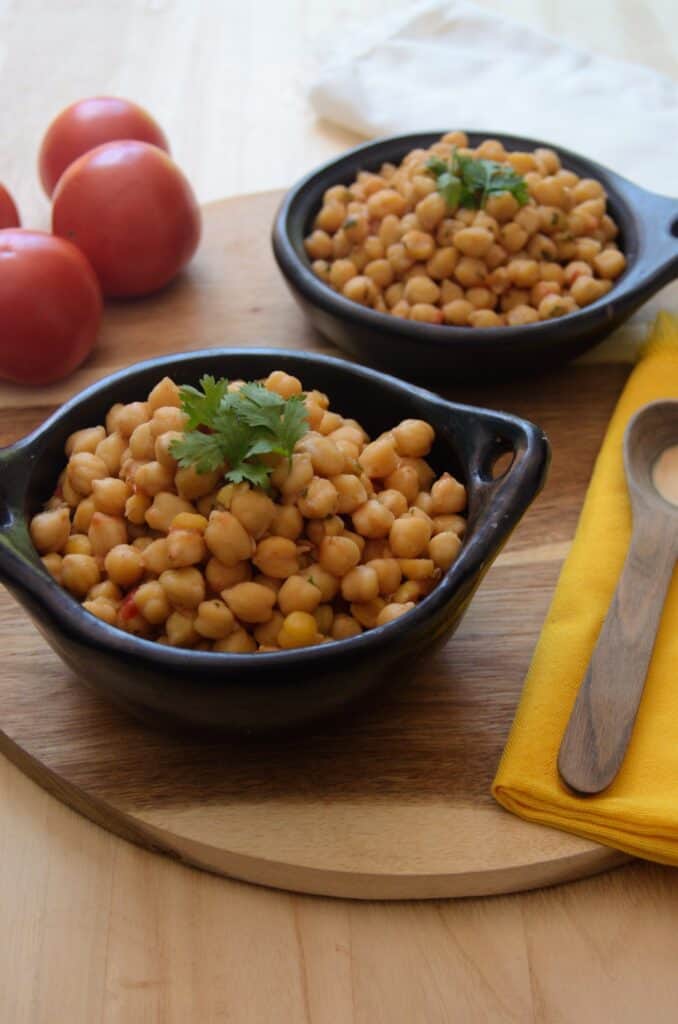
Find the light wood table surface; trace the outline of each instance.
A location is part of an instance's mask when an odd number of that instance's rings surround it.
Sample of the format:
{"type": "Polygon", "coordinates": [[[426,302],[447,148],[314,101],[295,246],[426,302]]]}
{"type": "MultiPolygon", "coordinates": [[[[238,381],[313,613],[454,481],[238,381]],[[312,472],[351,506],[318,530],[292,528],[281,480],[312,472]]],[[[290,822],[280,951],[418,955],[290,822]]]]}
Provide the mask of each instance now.
{"type": "MultiPolygon", "coordinates": [[[[75,815],[0,759],[0,1024],[134,1024],[138,1022],[260,1024],[407,1024],[478,1021],[557,1022],[674,1022],[678,1003],[678,872],[640,863],[591,880],[531,894],[471,901],[388,905],[352,903],[286,895],[212,877],[135,848],[75,815]]],[[[342,37],[350,20],[379,18],[387,6],[380,0],[259,0],[258,4],[213,0],[0,0],[0,176],[17,196],[26,225],[46,226],[49,208],[37,185],[35,159],[41,135],[53,113],[77,97],[101,93],[128,95],[152,110],[169,133],[175,155],[191,179],[201,200],[286,185],[320,160],[357,141],[351,135],[315,121],[305,93],[323,53],[342,37]]],[[[678,64],[678,19],[674,0],[568,0],[484,0],[482,4],[599,52],[648,64],[673,76],[678,64]]]]}

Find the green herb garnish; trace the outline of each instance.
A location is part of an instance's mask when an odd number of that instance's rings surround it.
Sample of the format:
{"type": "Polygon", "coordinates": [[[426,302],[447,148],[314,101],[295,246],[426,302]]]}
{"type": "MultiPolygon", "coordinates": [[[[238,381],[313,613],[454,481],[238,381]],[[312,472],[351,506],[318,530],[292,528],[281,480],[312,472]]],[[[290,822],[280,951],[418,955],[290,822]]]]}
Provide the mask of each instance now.
{"type": "Polygon", "coordinates": [[[427,168],[436,178],[437,191],[445,200],[448,208],[455,209],[459,206],[474,209],[482,208],[490,196],[503,192],[510,192],[521,206],[528,202],[529,194],[525,181],[513,168],[508,165],[489,160],[476,159],[466,155],[460,155],[455,149],[448,163],[435,155],[427,161],[427,168]]]}
{"type": "Polygon", "coordinates": [[[277,454],[290,459],[297,442],[309,429],[304,398],[298,395],[285,399],[256,382],[248,382],[237,391],[229,392],[227,380],[205,375],[200,380],[201,391],[189,385],[180,388],[181,405],[188,418],[183,438],[175,440],[170,447],[171,453],[182,468],[193,467],[199,473],[213,472],[227,463],[226,480],[235,483],[246,481],[254,486],[268,488],[272,467],[261,461],[260,456],[277,454]]]}

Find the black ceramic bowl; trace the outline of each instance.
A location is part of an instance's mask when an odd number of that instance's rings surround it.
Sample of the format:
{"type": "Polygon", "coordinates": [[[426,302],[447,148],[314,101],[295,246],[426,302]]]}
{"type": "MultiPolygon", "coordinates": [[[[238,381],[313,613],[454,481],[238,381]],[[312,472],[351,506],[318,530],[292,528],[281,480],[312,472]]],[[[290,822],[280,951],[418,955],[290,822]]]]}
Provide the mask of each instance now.
{"type": "MultiPolygon", "coordinates": [[[[427,148],[440,138],[441,132],[393,137],[361,145],[309,174],[294,186],[285,197],[275,219],[272,238],[275,257],[291,291],[315,327],[331,341],[363,361],[411,376],[493,374],[536,369],[572,358],[598,343],[659,289],[678,275],[678,200],[653,194],[591,160],[555,146],[564,166],[581,176],[598,179],[607,190],[609,210],[620,229],[619,243],[627,258],[627,268],[608,295],[575,313],[559,319],[522,327],[462,328],[409,321],[361,306],[336,293],[313,274],[303,244],[328,186],[351,183],[359,170],[377,170],[384,161],[398,163],[413,148],[427,148]]],[[[468,132],[470,143],[477,146],[486,137],[498,138],[507,149],[530,150],[547,143],[504,134],[468,132]]]]}
{"type": "Polygon", "coordinates": [[[425,651],[448,636],[458,624],[480,580],[543,483],[548,459],[548,442],[537,426],[508,415],[454,404],[380,373],[319,355],[260,349],[256,350],[209,350],[154,359],[110,376],[73,399],[26,439],[0,451],[0,578],[23,605],[54,650],[75,673],[110,700],[147,720],[244,732],[281,729],[334,712],[386,680],[402,679],[425,651]],[[182,383],[196,383],[204,372],[232,378],[260,378],[277,367],[299,376],[306,386],[329,393],[334,407],[360,420],[372,434],[408,417],[421,417],[434,425],[438,437],[431,459],[437,470],[448,469],[465,481],[469,492],[468,532],[460,555],[439,586],[410,613],[394,622],[351,639],[300,650],[259,654],[220,654],[168,648],[112,628],[88,613],[46,573],[30,540],[26,523],[53,491],[64,460],[64,441],[75,429],[101,423],[111,404],[142,398],[165,373],[182,383]],[[512,451],[514,461],[501,477],[493,480],[492,468],[499,454],[512,451]]]}

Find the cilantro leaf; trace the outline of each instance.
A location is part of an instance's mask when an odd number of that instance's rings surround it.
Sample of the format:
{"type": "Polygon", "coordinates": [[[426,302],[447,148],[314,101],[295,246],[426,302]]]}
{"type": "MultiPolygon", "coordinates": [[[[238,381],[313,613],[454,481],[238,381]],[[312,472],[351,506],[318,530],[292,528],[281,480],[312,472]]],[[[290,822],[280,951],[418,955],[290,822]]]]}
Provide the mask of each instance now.
{"type": "Polygon", "coordinates": [[[426,166],[436,179],[437,192],[444,198],[449,209],[453,210],[460,206],[465,208],[476,209],[482,208],[490,196],[505,192],[511,193],[521,206],[528,202],[529,192],[525,181],[510,165],[488,160],[477,159],[465,154],[459,154],[455,149],[448,164],[436,156],[430,158],[426,166]]]}
{"type": "Polygon", "coordinates": [[[185,385],[180,388],[180,396],[183,410],[188,416],[187,430],[191,430],[202,424],[208,427],[212,426],[212,422],[219,410],[224,397],[228,392],[228,381],[223,378],[217,382],[212,375],[204,375],[200,381],[202,392],[189,385],[185,385]]]}
{"type": "Polygon", "coordinates": [[[182,468],[194,467],[198,473],[214,472],[225,462],[221,444],[221,437],[217,434],[207,434],[196,430],[185,433],[183,437],[174,441],[170,447],[170,452],[182,468]]]}
{"type": "Polygon", "coordinates": [[[268,489],[271,470],[270,468],[261,463],[247,462],[242,462],[236,467],[230,470],[226,475],[226,479],[233,483],[248,482],[254,486],[264,489],[268,489]]]}
{"type": "Polygon", "coordinates": [[[309,429],[306,406],[303,396],[296,395],[287,400],[256,382],[245,383],[238,391],[229,392],[227,380],[217,380],[206,374],[200,381],[201,391],[189,385],[180,388],[182,408],[188,417],[184,437],[173,442],[170,451],[182,467],[193,466],[198,473],[213,472],[226,464],[225,478],[234,483],[246,481],[257,487],[267,488],[273,468],[260,461],[260,456],[276,453],[290,459],[296,443],[309,429]]]}
{"type": "Polygon", "coordinates": [[[437,183],[437,190],[444,199],[449,209],[455,209],[460,203],[462,196],[462,181],[455,175],[446,170],[445,172],[438,176],[437,183]]]}
{"type": "Polygon", "coordinates": [[[309,429],[307,409],[303,397],[298,395],[287,400],[280,420],[278,435],[285,454],[290,458],[298,440],[306,434],[309,429]]]}

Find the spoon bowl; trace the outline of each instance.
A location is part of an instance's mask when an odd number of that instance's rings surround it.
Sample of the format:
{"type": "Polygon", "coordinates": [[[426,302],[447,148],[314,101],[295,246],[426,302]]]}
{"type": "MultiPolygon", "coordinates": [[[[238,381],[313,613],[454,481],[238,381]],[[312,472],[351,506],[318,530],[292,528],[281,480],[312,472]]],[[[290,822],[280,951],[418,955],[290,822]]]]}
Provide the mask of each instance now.
{"type": "Polygon", "coordinates": [[[576,699],[560,749],[558,768],[563,781],[579,795],[599,793],[614,780],[623,761],[636,717],[666,596],[678,557],[678,502],[669,501],[655,486],[654,469],[662,453],[678,445],[678,401],[665,400],[646,405],[637,412],[628,425],[624,440],[624,460],[633,517],[633,530],[627,557],[607,616],[576,699]]]}
{"type": "Polygon", "coordinates": [[[678,445],[678,401],[666,400],[651,403],[643,408],[634,416],[627,429],[624,446],[624,458],[626,475],[635,519],[646,508],[656,509],[657,513],[674,519],[678,529],[678,504],[668,500],[656,486],[653,470],[662,453],[678,445]]]}

